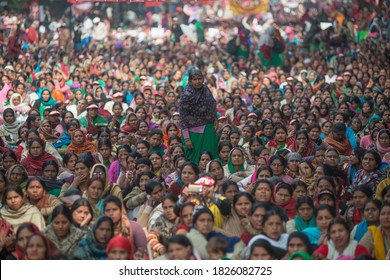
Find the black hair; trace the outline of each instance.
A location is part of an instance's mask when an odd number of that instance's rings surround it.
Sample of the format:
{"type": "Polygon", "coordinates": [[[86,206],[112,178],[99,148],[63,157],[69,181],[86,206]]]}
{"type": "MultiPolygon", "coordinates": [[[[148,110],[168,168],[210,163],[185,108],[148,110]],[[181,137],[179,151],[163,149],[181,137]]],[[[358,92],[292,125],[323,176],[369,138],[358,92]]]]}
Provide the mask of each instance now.
{"type": "Polygon", "coordinates": [[[251,194],[250,194],[246,192],[240,192],[235,195],[234,195],[232,204],[234,208],[235,205],[241,197],[246,197],[252,204],[253,206],[254,200],[251,194]]]}
{"type": "Polygon", "coordinates": [[[69,161],[71,158],[71,157],[75,156],[76,158],[76,162],[78,158],[77,155],[73,152],[69,152],[65,154],[63,158],[63,164],[66,165],[67,165],[69,161]]]}
{"type": "Polygon", "coordinates": [[[153,191],[155,187],[160,186],[163,188],[163,185],[158,181],[154,179],[152,179],[148,181],[145,186],[145,190],[148,195],[152,195],[151,194],[153,191]]]}
{"type": "Polygon", "coordinates": [[[114,203],[122,212],[122,204],[121,200],[116,196],[110,195],[108,196],[104,199],[103,206],[104,211],[106,207],[107,207],[108,203],[114,203]]]}
{"type": "Polygon", "coordinates": [[[52,221],[58,216],[62,214],[63,215],[68,219],[71,224],[72,220],[72,215],[71,211],[68,207],[63,204],[59,204],[61,205],[56,206],[53,211],[51,217],[51,221],[52,221]]]}
{"type": "Polygon", "coordinates": [[[308,196],[303,196],[299,198],[298,199],[296,203],[296,209],[298,210],[302,205],[306,203],[307,204],[314,210],[315,208],[314,203],[312,198],[308,196]]]}
{"type": "MultiPolygon", "coordinates": [[[[79,207],[84,206],[88,207],[89,211],[92,217],[93,215],[93,210],[91,205],[87,198],[81,198],[79,199],[77,199],[72,205],[71,209],[71,213],[72,213],[79,208],[79,207]]],[[[75,226],[79,227],[81,225],[75,224],[75,220],[74,222],[72,218],[72,222],[75,226]]]]}
{"type": "Polygon", "coordinates": [[[229,186],[234,185],[237,189],[238,191],[239,189],[238,184],[235,182],[231,180],[225,180],[222,185],[221,189],[223,194],[225,194],[229,186]]]}
{"type": "Polygon", "coordinates": [[[47,166],[54,166],[56,170],[56,171],[58,175],[59,170],[59,166],[57,162],[58,161],[52,160],[47,160],[49,161],[45,161],[42,166],[42,169],[40,170],[44,171],[47,166]]]}

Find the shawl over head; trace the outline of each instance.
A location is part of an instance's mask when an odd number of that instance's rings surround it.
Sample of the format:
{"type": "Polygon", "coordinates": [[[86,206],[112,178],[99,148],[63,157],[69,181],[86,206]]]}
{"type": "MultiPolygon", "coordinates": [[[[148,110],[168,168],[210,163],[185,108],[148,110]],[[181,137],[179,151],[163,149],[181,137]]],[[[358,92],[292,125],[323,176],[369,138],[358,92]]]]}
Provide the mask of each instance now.
{"type": "MultiPolygon", "coordinates": [[[[312,140],[309,138],[308,137],[308,141],[303,152],[302,152],[299,154],[303,157],[307,157],[311,156],[315,154],[315,147],[316,147],[312,140]]],[[[298,152],[299,148],[297,145],[296,140],[295,138],[292,139],[293,143],[288,147],[292,152],[298,152]]]]}
{"type": "Polygon", "coordinates": [[[76,129],[71,136],[72,140],[71,144],[67,147],[66,152],[66,153],[71,152],[75,153],[78,157],[83,153],[87,152],[91,152],[93,154],[97,152],[96,146],[87,140],[85,135],[83,131],[80,129],[76,129]],[[84,139],[83,143],[79,144],[76,144],[74,141],[74,136],[77,131],[78,131],[82,132],[84,139]]]}
{"type": "Polygon", "coordinates": [[[234,147],[229,153],[228,160],[228,166],[230,174],[233,174],[237,172],[243,171],[245,171],[247,167],[246,155],[242,148],[238,147],[234,147]],[[232,154],[235,150],[239,150],[242,154],[244,162],[240,167],[240,169],[241,170],[237,171],[236,170],[233,165],[231,160],[232,154]]]}
{"type": "Polygon", "coordinates": [[[21,165],[17,164],[15,164],[11,166],[6,173],[6,177],[8,181],[9,182],[10,182],[11,174],[15,168],[18,168],[23,174],[24,179],[22,183],[20,185],[25,193],[27,187],[29,176],[29,175],[25,167],[21,165]]]}
{"type": "MultiPolygon", "coordinates": [[[[183,129],[205,125],[214,122],[217,116],[216,102],[212,94],[207,86],[203,84],[201,89],[197,90],[195,89],[188,83],[183,92],[180,98],[179,106],[180,120],[180,128],[183,129]]],[[[198,70],[191,71],[189,81],[195,76],[202,74],[192,74],[192,72],[197,72],[198,70]]]]}
{"type": "Polygon", "coordinates": [[[32,205],[28,204],[24,204],[22,207],[17,210],[10,209],[7,205],[0,209],[0,217],[12,225],[15,232],[20,226],[20,225],[26,222],[34,223],[41,231],[45,226],[45,222],[42,215],[38,209],[38,208],[32,205]]]}
{"type": "Polygon", "coordinates": [[[43,88],[41,93],[41,97],[40,95],[39,100],[43,106],[51,106],[57,103],[52,96],[52,95],[51,91],[47,88],[43,88]],[[42,96],[42,94],[44,91],[48,91],[50,95],[50,96],[49,100],[45,101],[42,96]]]}
{"type": "Polygon", "coordinates": [[[379,142],[379,138],[383,133],[387,133],[388,135],[390,134],[390,130],[384,129],[380,131],[379,132],[377,137],[376,144],[377,149],[381,155],[382,154],[390,153],[390,146],[388,147],[383,147],[379,142]]]}
{"type": "Polygon", "coordinates": [[[10,123],[9,123],[4,120],[3,125],[4,129],[12,136],[14,141],[16,141],[18,137],[18,130],[23,124],[23,122],[17,121],[16,115],[14,110],[12,108],[8,108],[4,110],[3,115],[4,117],[7,113],[11,113],[13,116],[13,121],[10,123]]]}
{"type": "Polygon", "coordinates": [[[49,160],[53,160],[58,163],[57,159],[46,151],[44,151],[44,153],[40,156],[36,157],[32,156],[30,152],[28,152],[27,157],[21,161],[21,164],[26,167],[26,170],[31,173],[31,171],[34,171],[34,173],[28,175],[41,175],[42,173],[42,167],[45,162],[49,160]]]}
{"type": "Polygon", "coordinates": [[[112,249],[119,248],[124,250],[129,253],[129,260],[133,260],[134,258],[134,248],[133,248],[131,243],[128,239],[128,238],[120,236],[114,236],[116,237],[112,238],[108,244],[106,250],[108,256],[109,254],[112,249]]]}
{"type": "MultiPolygon", "coordinates": [[[[18,260],[21,260],[25,258],[25,249],[27,248],[23,248],[19,247],[17,241],[16,244],[15,253],[18,260]]],[[[27,224],[31,225],[32,229],[33,229],[33,233],[37,233],[40,232],[39,228],[34,224],[30,222],[25,222],[27,223],[23,223],[21,226],[25,224],[27,224]]]]}
{"type": "Polygon", "coordinates": [[[331,134],[322,141],[328,144],[337,150],[341,155],[346,156],[350,156],[352,152],[352,147],[347,137],[344,137],[341,141],[337,141],[333,139],[332,133],[330,133],[331,134]]]}
{"type": "Polygon", "coordinates": [[[43,120],[40,125],[39,129],[38,130],[41,135],[48,141],[52,143],[56,142],[59,138],[56,134],[55,136],[55,132],[51,127],[50,121],[46,120],[43,120]],[[50,126],[50,131],[45,130],[43,127],[44,124],[47,124],[47,122],[50,126]]]}

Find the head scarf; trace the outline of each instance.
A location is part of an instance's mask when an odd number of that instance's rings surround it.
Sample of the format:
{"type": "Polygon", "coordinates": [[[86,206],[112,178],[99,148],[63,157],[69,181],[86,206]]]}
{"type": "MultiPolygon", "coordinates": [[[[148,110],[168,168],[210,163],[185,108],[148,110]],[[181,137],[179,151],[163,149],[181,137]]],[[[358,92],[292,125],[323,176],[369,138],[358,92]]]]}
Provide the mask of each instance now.
{"type": "Polygon", "coordinates": [[[44,138],[47,141],[51,143],[55,143],[60,138],[56,135],[55,135],[53,130],[51,127],[50,121],[46,120],[43,120],[41,123],[39,128],[38,131],[44,138]],[[44,124],[48,124],[47,123],[50,125],[50,131],[46,131],[43,127],[44,124]]]}
{"type": "Polygon", "coordinates": [[[58,163],[57,159],[52,155],[50,153],[46,152],[44,146],[43,149],[43,154],[37,157],[31,155],[30,150],[29,148],[29,150],[26,158],[21,161],[21,164],[26,167],[26,170],[29,170],[30,174],[28,175],[41,175],[42,173],[42,167],[45,162],[49,160],[53,160],[58,163]],[[33,172],[35,173],[30,173],[33,172]]]}
{"type": "Polygon", "coordinates": [[[103,164],[99,163],[96,163],[92,168],[90,172],[90,178],[92,178],[94,177],[93,173],[94,173],[97,167],[102,167],[105,173],[105,181],[104,190],[102,196],[103,197],[104,197],[108,194],[105,192],[109,191],[109,179],[107,167],[103,164]]]}
{"type": "Polygon", "coordinates": [[[385,155],[383,154],[390,153],[390,145],[389,147],[385,147],[381,146],[380,141],[379,143],[379,139],[381,135],[382,134],[387,132],[388,135],[390,135],[390,130],[386,129],[381,129],[383,130],[379,131],[376,142],[376,146],[378,151],[380,152],[378,153],[385,155]]]}
{"type": "Polygon", "coordinates": [[[239,147],[234,147],[230,152],[228,158],[228,166],[230,174],[233,174],[237,172],[243,171],[245,171],[247,167],[246,156],[245,152],[239,147]],[[236,170],[233,165],[231,159],[232,154],[234,150],[238,150],[242,153],[244,161],[242,165],[241,164],[240,169],[241,170],[237,171],[236,170]]]}
{"type": "Polygon", "coordinates": [[[87,152],[91,152],[93,154],[97,152],[95,145],[88,141],[84,133],[81,129],[76,129],[71,136],[72,140],[71,144],[67,147],[66,152],[66,153],[71,152],[75,153],[77,156],[78,157],[83,153],[87,152]],[[84,139],[83,143],[79,144],[75,144],[74,140],[74,136],[77,131],[78,131],[82,132],[84,139]]]}
{"type": "Polygon", "coordinates": [[[14,110],[12,108],[8,108],[4,110],[3,115],[4,120],[3,125],[4,129],[8,132],[13,139],[13,141],[16,141],[18,138],[18,132],[19,128],[23,125],[23,122],[17,121],[16,115],[14,110]],[[5,121],[5,120],[4,116],[9,113],[11,113],[13,116],[13,121],[9,123],[5,121]]]}
{"type": "Polygon", "coordinates": [[[134,258],[134,250],[131,243],[128,239],[128,238],[120,236],[115,236],[115,237],[111,239],[106,248],[107,255],[109,255],[109,254],[112,249],[119,248],[124,250],[129,253],[129,260],[133,260],[134,258]]]}
{"type": "Polygon", "coordinates": [[[40,101],[43,106],[51,106],[57,103],[53,98],[52,95],[51,91],[47,88],[43,88],[42,91],[41,96],[39,98],[40,101]],[[50,97],[48,101],[45,101],[42,96],[42,94],[44,91],[48,91],[50,95],[50,97]]]}
{"type": "Polygon", "coordinates": [[[180,219],[180,225],[174,230],[173,234],[176,235],[178,231],[184,231],[188,233],[190,230],[190,228],[186,225],[185,225],[183,217],[183,209],[186,207],[193,205],[194,208],[195,206],[196,205],[191,202],[188,203],[182,204],[180,207],[179,217],[180,219]]]}
{"type": "MultiPolygon", "coordinates": [[[[17,241],[16,244],[15,253],[18,260],[21,260],[25,259],[25,249],[27,248],[23,248],[19,247],[17,241]]],[[[22,223],[19,227],[25,224],[27,224],[31,225],[34,234],[40,232],[39,228],[33,223],[29,222],[22,223]]],[[[1,220],[0,222],[1,224],[1,220]]]]}
{"type": "Polygon", "coordinates": [[[11,95],[10,102],[10,106],[13,108],[20,105],[21,103],[19,105],[14,105],[14,103],[13,103],[15,98],[20,97],[21,102],[22,102],[23,98],[22,97],[19,93],[14,93],[11,95]]]}
{"type": "Polygon", "coordinates": [[[129,119],[131,116],[135,116],[136,117],[135,113],[131,113],[126,116],[125,124],[120,128],[120,130],[130,133],[135,133],[138,129],[138,122],[137,120],[137,125],[129,125],[129,119]]]}
{"type": "Polygon", "coordinates": [[[15,164],[11,166],[6,173],[6,177],[8,182],[10,182],[11,175],[14,169],[17,168],[23,173],[24,179],[24,180],[20,185],[25,193],[27,187],[29,176],[28,172],[27,171],[24,166],[17,164],[15,164]]]}
{"type": "Polygon", "coordinates": [[[73,92],[75,96],[76,103],[77,105],[79,101],[76,97],[76,92],[79,91],[82,93],[82,99],[84,99],[86,94],[85,90],[80,88],[77,88],[73,90],[73,92]]]}
{"type": "Polygon", "coordinates": [[[46,260],[50,260],[55,254],[60,252],[57,252],[54,245],[48,237],[39,231],[37,232],[35,232],[30,238],[37,235],[38,236],[42,237],[43,241],[44,240],[46,247],[46,255],[45,253],[46,260]]]}
{"type": "MultiPolygon", "coordinates": [[[[180,125],[181,129],[183,129],[205,125],[214,122],[217,116],[216,102],[212,94],[207,86],[203,84],[200,90],[195,89],[188,83],[183,92],[180,98],[179,106],[180,120],[180,125]]],[[[189,82],[196,76],[203,76],[200,70],[194,69],[189,72],[189,82]]]]}
{"type": "Polygon", "coordinates": [[[166,147],[168,147],[168,142],[170,137],[168,135],[168,126],[170,127],[174,126],[178,129],[177,130],[176,136],[180,137],[180,131],[176,124],[172,122],[171,122],[167,124],[164,129],[163,137],[163,141],[166,147]]]}

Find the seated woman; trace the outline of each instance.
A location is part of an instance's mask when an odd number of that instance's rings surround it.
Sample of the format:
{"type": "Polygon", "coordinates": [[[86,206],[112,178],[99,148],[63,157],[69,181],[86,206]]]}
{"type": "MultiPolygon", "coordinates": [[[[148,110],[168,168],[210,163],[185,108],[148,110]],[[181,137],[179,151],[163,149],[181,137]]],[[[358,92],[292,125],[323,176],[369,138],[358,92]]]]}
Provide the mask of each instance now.
{"type": "Polygon", "coordinates": [[[308,238],[304,233],[297,231],[290,234],[288,239],[287,246],[287,253],[283,259],[290,259],[290,258],[294,253],[299,252],[305,253],[311,257],[311,256],[313,252],[313,247],[310,243],[309,239],[308,238]]]}
{"type": "Polygon", "coordinates": [[[8,108],[4,110],[3,116],[4,122],[0,127],[0,136],[2,139],[6,147],[13,149],[16,149],[18,138],[18,132],[19,128],[23,125],[23,122],[17,120],[15,111],[10,108],[8,108]]]}
{"type": "Polygon", "coordinates": [[[90,178],[97,177],[98,177],[105,183],[104,186],[104,190],[102,194],[103,199],[110,195],[116,196],[117,197],[121,200],[123,199],[122,194],[122,192],[119,186],[115,183],[111,183],[109,182],[108,173],[106,166],[103,164],[98,163],[93,166],[90,172],[90,178]]]}
{"type": "Polygon", "coordinates": [[[287,129],[284,125],[280,124],[277,124],[274,128],[274,130],[273,139],[269,141],[266,145],[266,147],[270,152],[271,155],[275,155],[278,150],[289,147],[293,142],[292,139],[288,138],[288,133],[287,129]]]}
{"type": "MultiPolygon", "coordinates": [[[[114,229],[115,237],[125,237],[130,243],[132,248],[134,248],[135,255],[139,259],[144,259],[146,254],[147,244],[147,240],[144,232],[141,226],[137,222],[131,221],[127,218],[122,206],[122,202],[117,197],[113,196],[108,196],[104,201],[104,214],[111,218],[114,224],[114,229]]],[[[107,247],[107,251],[110,245],[110,243],[107,247]]]]}
{"type": "Polygon", "coordinates": [[[178,198],[170,194],[169,195],[165,196],[163,202],[162,201],[163,214],[159,216],[154,224],[148,230],[148,235],[147,237],[149,245],[151,248],[155,257],[163,255],[167,250],[164,244],[166,244],[169,238],[173,237],[173,232],[179,224],[180,220],[176,214],[174,210],[178,198]]]}
{"type": "Polygon", "coordinates": [[[283,220],[279,213],[273,210],[266,212],[263,218],[262,222],[263,228],[263,232],[258,235],[253,237],[248,244],[247,248],[244,250],[242,255],[244,259],[248,259],[249,255],[249,248],[251,248],[252,244],[258,240],[263,239],[267,240],[272,246],[275,252],[275,257],[278,259],[282,259],[286,253],[287,247],[288,234],[284,233],[283,220]]]}
{"type": "Polygon", "coordinates": [[[376,148],[378,151],[381,157],[383,162],[390,163],[390,130],[388,129],[382,129],[384,130],[380,130],[377,137],[376,148]]]}
{"type": "Polygon", "coordinates": [[[252,174],[253,174],[254,170],[253,166],[247,164],[244,151],[240,148],[239,147],[235,147],[230,151],[228,159],[228,163],[224,168],[224,172],[226,177],[236,182],[238,182],[252,174]]]}
{"type": "Polygon", "coordinates": [[[93,163],[88,157],[84,156],[79,158],[76,162],[75,167],[75,176],[70,181],[66,181],[62,187],[59,197],[62,197],[67,190],[70,189],[78,189],[84,195],[86,191],[87,187],[87,183],[90,176],[90,171],[92,167],[93,163]]]}
{"type": "Polygon", "coordinates": [[[360,240],[359,244],[364,246],[369,252],[372,257],[378,260],[390,260],[390,250],[388,246],[388,242],[390,235],[390,203],[384,203],[380,211],[379,220],[380,225],[378,226],[373,225],[368,227],[368,230],[361,240],[360,240]]]}
{"type": "Polygon", "coordinates": [[[71,136],[72,140],[71,144],[66,148],[65,153],[72,152],[79,156],[83,153],[90,152],[93,154],[97,153],[97,150],[95,145],[88,141],[83,131],[79,129],[76,129],[71,136]]]}
{"type": "Polygon", "coordinates": [[[114,226],[113,222],[111,218],[107,216],[100,216],[95,222],[93,226],[91,231],[88,232],[86,237],[78,243],[73,255],[76,259],[87,260],[103,260],[107,259],[107,254],[106,250],[109,242],[114,236],[114,226]]]}
{"type": "Polygon", "coordinates": [[[21,160],[21,165],[24,166],[30,176],[37,176],[42,175],[42,168],[44,163],[49,160],[53,160],[53,161],[57,162],[56,158],[52,156],[52,155],[45,151],[45,143],[42,139],[38,138],[33,138],[28,144],[28,154],[26,158],[21,160]]]}
{"type": "Polygon", "coordinates": [[[272,201],[274,204],[283,209],[286,213],[289,219],[293,219],[296,216],[297,212],[295,206],[296,208],[296,202],[294,198],[293,197],[293,190],[291,186],[291,185],[282,182],[275,185],[274,190],[275,190],[274,195],[272,201]]]}
{"type": "MultiPolygon", "coordinates": [[[[173,233],[175,235],[185,235],[189,232],[193,225],[193,219],[192,221],[193,215],[193,211],[195,206],[192,202],[188,202],[183,204],[182,204],[179,209],[179,217],[180,223],[176,228],[173,233]]],[[[178,208],[174,209],[177,210],[178,208]]]]}
{"type": "Polygon", "coordinates": [[[62,155],[66,154],[66,148],[70,145],[72,141],[71,136],[75,130],[80,128],[80,126],[77,122],[73,121],[69,122],[65,125],[65,131],[62,133],[61,138],[60,138],[54,143],[53,144],[54,148],[58,150],[58,152],[62,155]]]}
{"type": "Polygon", "coordinates": [[[359,224],[355,225],[351,233],[351,238],[359,242],[367,231],[369,226],[379,226],[379,214],[382,206],[382,202],[380,200],[374,199],[372,200],[368,200],[363,207],[362,212],[363,210],[363,215],[362,217],[363,219],[359,224]]]}
{"type": "Polygon", "coordinates": [[[51,224],[42,231],[60,251],[63,254],[67,256],[73,256],[74,251],[77,245],[85,236],[86,232],[78,228],[72,224],[72,216],[71,212],[67,206],[63,205],[58,205],[53,211],[51,218],[51,224]]]}
{"type": "Polygon", "coordinates": [[[332,147],[336,149],[340,154],[340,155],[344,157],[348,157],[350,156],[352,151],[352,147],[351,144],[346,136],[346,131],[347,129],[345,124],[343,123],[337,123],[333,126],[331,134],[326,137],[322,143],[323,146],[328,147],[332,147]]]}
{"type": "Polygon", "coordinates": [[[369,150],[364,153],[362,164],[362,169],[357,172],[355,177],[353,180],[352,185],[348,188],[348,192],[351,193],[355,190],[357,186],[362,185],[366,185],[371,188],[372,192],[374,193],[376,192],[376,188],[380,181],[385,178],[385,172],[379,169],[381,162],[381,158],[379,154],[374,150],[369,150]]]}
{"type": "Polygon", "coordinates": [[[274,248],[270,243],[270,242],[265,239],[259,239],[252,243],[252,244],[250,248],[249,255],[249,260],[273,260],[277,259],[274,248]]]}
{"type": "Polygon", "coordinates": [[[213,174],[215,177],[217,185],[221,187],[223,183],[226,179],[222,163],[218,160],[211,160],[211,161],[207,163],[205,172],[213,174]]]}
{"type": "Polygon", "coordinates": [[[93,210],[90,203],[89,203],[88,199],[83,197],[76,200],[75,200],[70,208],[71,212],[71,219],[72,223],[75,227],[84,231],[87,232],[89,231],[92,225],[93,214],[93,210]]]}
{"type": "Polygon", "coordinates": [[[254,202],[252,197],[249,193],[244,192],[234,195],[232,202],[232,210],[230,215],[222,228],[234,236],[241,237],[245,230],[247,225],[250,223],[249,218],[249,214],[251,210],[252,206],[254,202]]]}
{"type": "Polygon", "coordinates": [[[302,231],[306,228],[311,227],[315,227],[316,225],[314,214],[314,204],[313,200],[309,197],[307,196],[303,196],[297,200],[296,206],[297,214],[294,218],[294,219],[289,220],[286,225],[286,230],[288,234],[297,231],[301,232],[302,231]]]}
{"type": "Polygon", "coordinates": [[[92,208],[93,212],[93,218],[91,219],[95,220],[99,217],[103,215],[104,211],[103,206],[103,202],[102,196],[104,189],[104,181],[100,178],[95,176],[89,179],[87,185],[86,195],[89,202],[92,208]]]}
{"type": "Polygon", "coordinates": [[[328,227],[328,235],[329,240],[324,244],[314,251],[313,256],[314,259],[324,259],[335,260],[342,256],[357,256],[363,254],[369,256],[370,254],[367,249],[363,245],[359,245],[357,241],[350,238],[350,231],[348,225],[344,219],[338,218],[333,219],[328,227]]]}
{"type": "Polygon", "coordinates": [[[38,177],[33,177],[28,183],[26,192],[26,196],[30,204],[36,206],[39,210],[43,216],[47,224],[52,213],[55,207],[63,203],[56,197],[52,195],[47,193],[46,186],[44,182],[38,177]]]}
{"type": "Polygon", "coordinates": [[[305,228],[302,232],[306,234],[309,239],[311,244],[315,245],[319,245],[326,244],[328,238],[328,227],[331,221],[335,218],[335,214],[334,209],[327,205],[319,205],[315,210],[314,214],[316,221],[316,227],[309,227],[305,228]]]}
{"type": "Polygon", "coordinates": [[[195,256],[195,251],[191,242],[186,236],[180,235],[173,235],[167,242],[167,253],[166,255],[168,260],[193,260],[200,259],[200,257],[199,256],[195,256]]]}
{"type": "Polygon", "coordinates": [[[7,172],[9,168],[16,164],[18,161],[18,160],[17,156],[13,150],[6,150],[2,155],[2,164],[1,166],[5,173],[6,172],[7,172]]]}
{"type": "Polygon", "coordinates": [[[53,144],[57,142],[60,136],[60,133],[56,132],[53,128],[52,130],[51,124],[49,120],[43,120],[41,123],[39,128],[38,131],[39,132],[41,137],[47,142],[49,142],[53,144]]]}
{"type": "Polygon", "coordinates": [[[351,229],[363,220],[363,209],[367,201],[368,201],[373,198],[373,193],[371,189],[366,185],[358,185],[352,194],[353,199],[352,200],[352,204],[347,208],[343,217],[346,221],[351,229]]]}
{"type": "Polygon", "coordinates": [[[165,189],[163,185],[158,181],[153,179],[146,182],[145,189],[146,193],[150,196],[146,201],[141,207],[138,213],[137,221],[141,226],[149,228],[154,224],[156,220],[163,212],[162,206],[162,202],[164,198],[165,189]]]}
{"type": "Polygon", "coordinates": [[[214,216],[208,207],[203,206],[199,206],[195,208],[193,219],[193,227],[187,236],[202,258],[202,259],[207,260],[211,258],[206,249],[206,246],[209,240],[213,237],[220,237],[225,240],[228,244],[227,257],[234,259],[238,259],[241,252],[245,246],[243,242],[237,237],[228,237],[220,232],[213,231],[214,221],[214,216]]]}
{"type": "Polygon", "coordinates": [[[130,241],[126,237],[118,236],[114,236],[109,242],[106,248],[107,259],[110,260],[134,260],[134,247],[130,241]]]}
{"type": "Polygon", "coordinates": [[[25,197],[22,189],[20,186],[13,184],[6,186],[3,197],[4,195],[3,201],[5,202],[4,206],[0,210],[0,218],[12,225],[14,231],[17,231],[18,227],[22,224],[26,222],[30,222],[34,224],[41,230],[45,227],[45,223],[44,218],[37,207],[32,205],[25,202],[25,197]]]}
{"type": "Polygon", "coordinates": [[[172,183],[168,191],[177,197],[181,195],[184,188],[190,184],[193,184],[198,178],[199,173],[199,169],[197,165],[189,161],[188,161],[181,165],[179,174],[179,178],[175,181],[177,182],[172,183]]]}
{"type": "Polygon", "coordinates": [[[75,165],[78,159],[78,157],[72,152],[68,153],[66,153],[63,158],[63,167],[57,177],[60,180],[64,180],[75,176],[75,165]]]}
{"type": "Polygon", "coordinates": [[[261,233],[262,233],[263,229],[262,220],[267,211],[270,211],[272,208],[270,204],[268,203],[258,202],[253,204],[251,210],[249,214],[249,221],[250,222],[245,225],[245,230],[240,237],[246,246],[252,238],[253,237],[261,233]]]}
{"type": "Polygon", "coordinates": [[[119,177],[122,172],[126,172],[126,159],[128,155],[132,153],[131,147],[127,145],[122,145],[118,147],[117,152],[117,160],[112,163],[108,171],[109,182],[112,183],[116,183],[119,177]]]}
{"type": "Polygon", "coordinates": [[[52,160],[48,160],[43,164],[42,169],[42,176],[38,177],[44,182],[45,186],[45,190],[46,190],[48,194],[53,195],[56,197],[58,197],[61,191],[62,186],[64,182],[63,180],[57,178],[59,170],[59,167],[56,161],[52,160]]]}
{"type": "Polygon", "coordinates": [[[10,184],[14,184],[19,185],[22,189],[24,193],[26,192],[29,176],[26,169],[21,165],[18,164],[12,165],[6,174],[7,182],[10,184]]]}
{"type": "Polygon", "coordinates": [[[293,182],[293,178],[289,177],[291,176],[286,175],[285,170],[287,166],[287,161],[286,159],[282,157],[277,155],[272,155],[269,161],[269,165],[271,168],[274,176],[280,177],[285,183],[290,184],[293,182]]]}
{"type": "Polygon", "coordinates": [[[306,131],[302,130],[295,132],[295,137],[293,140],[293,142],[288,148],[293,152],[299,153],[302,157],[306,157],[313,156],[315,152],[315,145],[309,137],[306,131]]]}
{"type": "Polygon", "coordinates": [[[52,242],[43,234],[39,232],[32,234],[26,245],[26,251],[25,258],[28,260],[50,260],[59,254],[52,242]],[[39,250],[36,249],[39,248],[39,250]]]}

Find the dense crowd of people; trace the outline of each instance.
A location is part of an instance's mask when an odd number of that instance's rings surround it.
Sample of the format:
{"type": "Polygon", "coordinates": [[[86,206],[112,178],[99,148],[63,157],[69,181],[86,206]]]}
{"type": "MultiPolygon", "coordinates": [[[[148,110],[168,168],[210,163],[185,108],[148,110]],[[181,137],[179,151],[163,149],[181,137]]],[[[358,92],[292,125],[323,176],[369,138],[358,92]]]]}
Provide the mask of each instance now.
{"type": "Polygon", "coordinates": [[[157,40],[113,36],[121,30],[108,28],[106,20],[82,14],[69,21],[64,17],[51,26],[50,10],[45,9],[45,21],[40,21],[17,10],[4,10],[1,17],[0,58],[0,258],[9,260],[86,259],[167,259],[171,260],[238,259],[252,260],[371,259],[390,259],[390,59],[389,8],[384,1],[378,1],[379,8],[362,7],[358,16],[336,6],[318,11],[309,6],[299,22],[279,24],[269,19],[252,21],[221,23],[219,35],[212,40],[202,22],[202,16],[190,23],[195,38],[179,26],[184,17],[181,10],[167,23],[169,35],[157,40]],[[321,28],[318,17],[332,18],[332,28],[321,28]],[[103,30],[109,35],[100,39],[103,30]]]}

